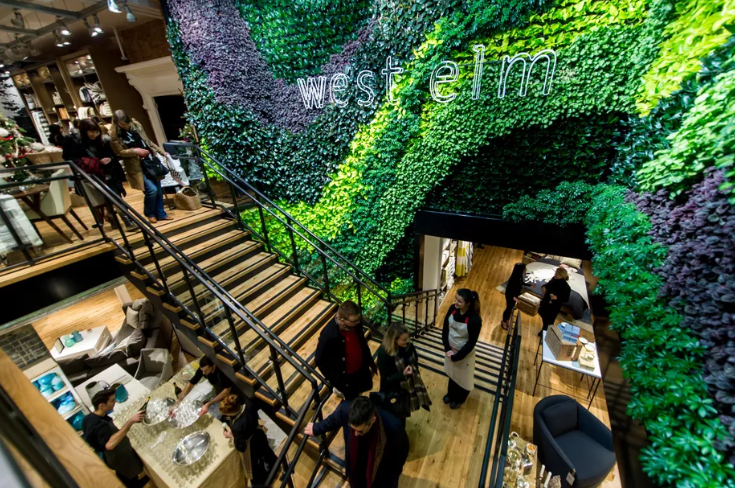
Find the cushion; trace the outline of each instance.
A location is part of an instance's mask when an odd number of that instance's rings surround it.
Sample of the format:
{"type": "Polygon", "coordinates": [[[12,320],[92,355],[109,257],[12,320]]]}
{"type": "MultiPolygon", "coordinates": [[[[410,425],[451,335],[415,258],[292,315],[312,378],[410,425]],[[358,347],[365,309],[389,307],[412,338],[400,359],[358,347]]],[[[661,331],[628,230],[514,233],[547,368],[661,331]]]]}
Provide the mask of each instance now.
{"type": "Polygon", "coordinates": [[[86,356],[74,358],[68,359],[63,359],[56,361],[62,370],[67,376],[84,371],[88,369],[85,362],[86,356]]]}
{"type": "Polygon", "coordinates": [[[143,298],[142,299],[138,299],[133,301],[131,304],[130,308],[132,308],[136,311],[140,311],[143,306],[147,300],[148,299],[143,298]]]}
{"type": "Polygon", "coordinates": [[[128,357],[139,357],[141,350],[146,346],[146,337],[141,329],[137,329],[127,338],[126,351],[128,357]]]}
{"type": "Polygon", "coordinates": [[[585,301],[582,296],[578,293],[572,289],[569,300],[562,305],[569,308],[573,317],[578,320],[582,318],[584,314],[584,312],[588,307],[585,301]]]}
{"type": "Polygon", "coordinates": [[[541,415],[552,437],[556,438],[568,432],[576,429],[578,424],[577,411],[577,403],[573,401],[564,401],[542,410],[541,415]]]}
{"type": "Polygon", "coordinates": [[[126,316],[126,323],[133,328],[138,329],[139,327],[139,311],[134,309],[133,310],[133,306],[127,307],[126,316]]]}
{"type": "Polygon", "coordinates": [[[124,351],[116,349],[108,353],[102,354],[98,354],[93,357],[86,358],[85,363],[89,368],[100,368],[106,366],[112,365],[125,360],[127,357],[124,351]]]}
{"type": "Polygon", "coordinates": [[[582,265],[582,261],[583,260],[574,258],[566,257],[561,257],[560,262],[567,265],[575,268],[580,269],[582,265]]]}
{"type": "Polygon", "coordinates": [[[615,465],[615,454],[599,444],[582,431],[573,430],[554,439],[567,457],[576,471],[576,480],[574,486],[598,486],[606,477],[615,465]]]}

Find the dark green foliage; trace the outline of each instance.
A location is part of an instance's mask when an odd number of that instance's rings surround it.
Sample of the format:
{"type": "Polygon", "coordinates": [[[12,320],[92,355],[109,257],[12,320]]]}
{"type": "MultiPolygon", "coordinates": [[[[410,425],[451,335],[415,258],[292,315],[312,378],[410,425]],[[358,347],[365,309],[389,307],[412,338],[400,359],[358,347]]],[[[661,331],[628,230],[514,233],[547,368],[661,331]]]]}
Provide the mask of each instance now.
{"type": "Polygon", "coordinates": [[[615,154],[614,144],[619,138],[619,114],[613,114],[558,119],[546,128],[536,126],[515,130],[509,135],[492,140],[490,144],[480,148],[477,156],[464,158],[456,165],[450,175],[426,197],[426,208],[474,214],[500,215],[504,206],[526,195],[533,196],[540,190],[553,188],[562,181],[576,181],[594,183],[599,182],[615,154]]]}
{"type": "Polygon", "coordinates": [[[570,224],[582,224],[591,205],[593,195],[600,189],[596,186],[580,181],[563,182],[552,190],[541,190],[534,196],[524,196],[514,203],[506,205],[503,210],[503,217],[507,220],[516,222],[533,221],[556,225],[563,227],[570,224]]]}

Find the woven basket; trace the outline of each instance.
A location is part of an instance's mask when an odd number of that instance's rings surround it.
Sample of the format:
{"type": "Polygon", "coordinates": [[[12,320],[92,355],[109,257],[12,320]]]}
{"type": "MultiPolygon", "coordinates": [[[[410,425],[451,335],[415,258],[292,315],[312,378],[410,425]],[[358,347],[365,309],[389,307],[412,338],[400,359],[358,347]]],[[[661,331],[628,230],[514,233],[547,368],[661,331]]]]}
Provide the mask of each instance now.
{"type": "Polygon", "coordinates": [[[197,210],[201,208],[202,204],[198,192],[192,188],[187,186],[183,188],[173,196],[174,204],[177,209],[184,210],[197,210]]]}

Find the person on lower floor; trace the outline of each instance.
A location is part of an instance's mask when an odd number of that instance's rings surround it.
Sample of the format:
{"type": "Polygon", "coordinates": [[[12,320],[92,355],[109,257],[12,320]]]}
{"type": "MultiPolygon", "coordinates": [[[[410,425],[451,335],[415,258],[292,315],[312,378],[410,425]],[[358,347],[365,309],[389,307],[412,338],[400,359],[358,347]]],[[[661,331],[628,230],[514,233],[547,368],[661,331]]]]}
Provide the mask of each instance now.
{"type": "Polygon", "coordinates": [[[115,154],[122,158],[128,180],[132,188],[144,192],[144,214],[152,224],[160,220],[174,220],[167,215],[164,208],[163,191],[160,183],[161,175],[156,175],[153,169],[159,164],[154,159],[156,154],[163,156],[168,155],[163,150],[149,139],[139,122],[130,118],[123,110],[117,110],[114,114],[112,126],[110,132],[110,143],[115,154]]]}
{"type": "Polygon", "coordinates": [[[561,311],[562,304],[568,301],[571,293],[571,289],[568,283],[569,277],[567,270],[562,267],[558,267],[553,278],[542,287],[543,296],[539,308],[539,314],[542,319],[543,326],[538,335],[542,337],[542,332],[547,330],[550,325],[553,325],[559,312],[561,311]]]}
{"type": "Polygon", "coordinates": [[[392,323],[385,334],[381,345],[377,353],[377,364],[380,375],[380,398],[383,403],[382,408],[389,411],[401,420],[404,427],[407,418],[413,411],[423,408],[430,412],[431,401],[419,370],[418,359],[415,347],[409,341],[409,333],[405,326],[399,323],[392,323]]]}
{"type": "Polygon", "coordinates": [[[335,316],[322,330],[320,334],[315,354],[316,365],[335,390],[336,395],[351,401],[364,392],[371,390],[373,381],[372,376],[377,373],[377,367],[373,358],[366,339],[361,321],[361,312],[358,306],[354,302],[347,300],[341,304],[335,316]]]}
{"type": "Polygon", "coordinates": [[[222,415],[222,421],[225,425],[224,437],[232,439],[234,446],[240,454],[246,479],[258,484],[265,483],[270,472],[275,465],[277,457],[270,446],[265,431],[261,428],[256,406],[249,400],[243,402],[237,395],[229,394],[219,404],[219,410],[222,415]]]}
{"type": "Polygon", "coordinates": [[[143,421],[144,412],[138,412],[127,421],[121,429],[117,428],[108,414],[113,410],[116,402],[114,389],[106,389],[96,393],[91,400],[95,410],[84,418],[82,426],[84,439],[116,474],[127,488],[142,488],[148,481],[148,476],[141,476],[144,472],[143,462],[133,449],[127,434],[133,424],[143,421]]]}
{"type": "Polygon", "coordinates": [[[503,313],[501,325],[503,329],[508,330],[509,328],[511,315],[518,299],[522,292],[524,281],[524,277],[526,265],[523,263],[516,263],[513,269],[510,277],[507,283],[505,292],[506,308],[503,313]]]}
{"type": "Polygon", "coordinates": [[[482,325],[480,314],[480,302],[477,292],[466,289],[459,289],[455,297],[455,303],[451,305],[445,317],[442,333],[442,340],[445,352],[444,365],[444,370],[449,378],[447,394],[443,398],[444,403],[449,405],[451,409],[457,409],[465,402],[474,386],[475,358],[475,347],[478,340],[482,325]]]}
{"type": "Polygon", "coordinates": [[[202,379],[206,379],[212,386],[215,392],[215,397],[205,403],[200,410],[198,414],[203,415],[209,411],[215,416],[221,414],[218,410],[219,403],[231,394],[235,394],[241,401],[245,402],[245,397],[237,388],[232,381],[223,371],[218,368],[210,358],[203,356],[199,361],[199,369],[197,370],[176,400],[174,407],[170,410],[173,412],[178,404],[182,402],[191,391],[202,379]]]}
{"type": "Polygon", "coordinates": [[[368,397],[360,396],[352,401],[345,401],[331,415],[321,422],[307,424],[304,433],[311,436],[319,436],[343,428],[345,450],[346,472],[351,488],[396,488],[409,452],[409,440],[405,430],[398,419],[388,412],[375,407],[368,397]]]}

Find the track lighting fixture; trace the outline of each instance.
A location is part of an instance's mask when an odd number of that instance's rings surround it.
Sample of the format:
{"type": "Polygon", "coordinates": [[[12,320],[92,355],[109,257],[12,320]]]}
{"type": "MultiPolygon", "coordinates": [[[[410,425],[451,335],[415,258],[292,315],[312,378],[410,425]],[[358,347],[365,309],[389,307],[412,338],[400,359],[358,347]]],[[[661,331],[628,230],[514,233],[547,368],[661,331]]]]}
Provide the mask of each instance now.
{"type": "Polygon", "coordinates": [[[62,36],[71,36],[71,32],[65,23],[61,18],[62,17],[58,17],[57,16],[56,21],[59,26],[59,31],[62,36]]]}
{"type": "Polygon", "coordinates": [[[102,33],[104,32],[100,25],[99,19],[96,13],[93,16],[94,22],[93,29],[98,33],[102,33]]]}
{"type": "Polygon", "coordinates": [[[57,47],[64,47],[64,41],[60,35],[58,31],[59,30],[54,30],[53,32],[55,40],[55,43],[57,47]]]}
{"type": "Polygon", "coordinates": [[[108,10],[114,13],[122,13],[122,11],[117,4],[115,0],[107,0],[108,10]]]}
{"type": "Polygon", "coordinates": [[[86,19],[84,19],[83,22],[85,26],[88,30],[91,37],[95,37],[99,34],[96,30],[91,27],[86,19]]]}
{"type": "Polygon", "coordinates": [[[123,5],[123,7],[126,13],[126,17],[127,21],[132,23],[137,21],[137,18],[130,9],[126,1],[123,5]]]}
{"type": "Polygon", "coordinates": [[[14,18],[11,19],[11,24],[16,27],[19,28],[25,28],[25,22],[23,17],[19,9],[13,9],[14,14],[14,18]]]}

